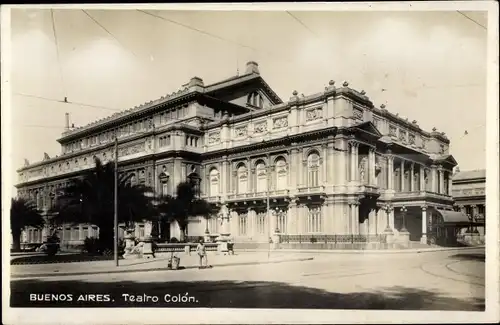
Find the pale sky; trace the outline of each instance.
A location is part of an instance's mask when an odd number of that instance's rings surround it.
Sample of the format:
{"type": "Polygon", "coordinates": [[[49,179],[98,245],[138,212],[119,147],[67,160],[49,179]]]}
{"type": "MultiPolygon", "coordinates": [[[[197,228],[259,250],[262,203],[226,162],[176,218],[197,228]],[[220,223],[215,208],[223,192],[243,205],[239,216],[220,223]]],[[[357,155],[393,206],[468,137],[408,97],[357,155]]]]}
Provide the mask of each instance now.
{"type": "MultiPolygon", "coordinates": [[[[17,181],[15,170],[23,165],[25,157],[31,162],[41,161],[44,151],[51,156],[60,155],[61,149],[56,140],[64,129],[64,113],[68,111],[76,127],[115,113],[111,110],[55,102],[67,96],[68,101],[117,109],[126,109],[175,91],[193,76],[201,77],[206,84],[234,76],[238,70],[244,71],[246,61],[257,61],[262,76],[285,102],[294,90],[306,94],[321,92],[331,79],[340,84],[347,79],[353,88],[365,91],[377,107],[384,103],[390,111],[417,122],[428,132],[434,127],[446,133],[451,141],[450,151],[458,162],[461,170],[485,168],[486,72],[487,30],[455,11],[441,12],[303,12],[256,12],[147,11],[196,29],[200,32],[133,10],[87,10],[88,14],[120,41],[115,40],[82,10],[53,10],[59,55],[58,59],[50,10],[12,9],[12,76],[12,115],[11,128],[13,180],[17,181]],[[18,94],[48,98],[54,101],[24,96],[18,94]],[[227,41],[203,34],[210,33],[227,41]]],[[[480,12],[463,12],[483,26],[487,26],[487,14],[480,12]]]]}

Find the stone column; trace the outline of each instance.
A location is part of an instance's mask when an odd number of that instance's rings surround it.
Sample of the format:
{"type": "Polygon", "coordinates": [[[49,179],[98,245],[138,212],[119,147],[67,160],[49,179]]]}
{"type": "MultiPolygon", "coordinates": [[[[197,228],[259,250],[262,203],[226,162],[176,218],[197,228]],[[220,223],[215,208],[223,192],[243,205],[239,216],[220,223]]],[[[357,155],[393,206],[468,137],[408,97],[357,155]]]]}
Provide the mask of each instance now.
{"type": "Polygon", "coordinates": [[[410,180],[410,190],[411,192],[415,191],[414,176],[414,163],[411,163],[410,172],[410,176],[409,174],[410,180]]]}
{"type": "Polygon", "coordinates": [[[327,149],[328,163],[331,166],[340,166],[337,168],[332,168],[328,169],[328,166],[326,166],[327,172],[327,177],[326,175],[327,182],[329,185],[333,185],[337,183],[343,184],[342,183],[344,182],[338,182],[337,179],[337,174],[336,176],[337,171],[337,169],[340,173],[342,169],[341,165],[335,165],[338,163],[336,157],[335,150],[334,152],[335,144],[334,140],[330,140],[327,145],[327,149]]]}
{"type": "Polygon", "coordinates": [[[387,158],[387,169],[388,185],[387,183],[388,190],[394,190],[394,166],[394,156],[390,155],[388,155],[387,158]]]}
{"type": "Polygon", "coordinates": [[[425,205],[424,205],[421,207],[422,211],[422,221],[421,225],[422,229],[421,243],[423,244],[427,244],[427,208],[429,208],[425,205]]]}
{"type": "Polygon", "coordinates": [[[350,181],[355,181],[356,178],[355,173],[355,162],[356,158],[355,156],[356,146],[354,142],[352,141],[349,142],[350,148],[350,178],[349,176],[350,181]]]}
{"type": "Polygon", "coordinates": [[[447,173],[448,182],[447,195],[452,196],[452,173],[453,172],[449,171],[447,173]]]}
{"type": "MultiPolygon", "coordinates": [[[[306,182],[304,182],[304,170],[305,170],[304,166],[306,166],[304,163],[304,148],[301,148],[303,149],[299,151],[299,153],[297,161],[298,168],[296,177],[298,178],[297,188],[304,187],[306,184],[306,182]]],[[[305,162],[307,162],[306,159],[305,162]]]]}
{"type": "Polygon", "coordinates": [[[322,185],[326,186],[328,182],[327,171],[327,164],[328,166],[330,160],[328,158],[328,152],[327,150],[328,146],[325,142],[321,145],[322,151],[322,156],[320,160],[321,164],[321,178],[318,185],[322,185]]]}
{"type": "Polygon", "coordinates": [[[431,191],[434,192],[438,192],[437,185],[437,166],[433,165],[431,167],[431,191]]]}
{"type": "Polygon", "coordinates": [[[438,167],[439,177],[439,192],[440,194],[444,194],[444,172],[441,166],[438,167]]]}
{"type": "Polygon", "coordinates": [[[419,172],[420,184],[419,189],[420,191],[424,191],[426,190],[425,183],[425,167],[421,165],[419,167],[419,172]]]}
{"type": "MultiPolygon", "coordinates": [[[[335,184],[345,185],[348,179],[346,173],[348,166],[348,158],[347,153],[342,151],[343,152],[337,152],[338,162],[338,168],[333,168],[333,172],[336,173],[334,179],[334,184],[337,183],[335,184]]],[[[341,149],[346,150],[348,150],[348,145],[345,140],[341,140],[341,149]]],[[[337,162],[334,162],[335,166],[337,162]]]]}
{"type": "Polygon", "coordinates": [[[402,158],[401,160],[400,167],[401,168],[400,175],[400,179],[401,185],[400,192],[404,192],[406,191],[405,184],[405,162],[402,158]]]}
{"type": "Polygon", "coordinates": [[[226,157],[224,157],[222,163],[221,182],[222,180],[222,191],[221,195],[225,198],[227,198],[228,192],[228,186],[230,174],[229,173],[228,166],[228,162],[226,159],[226,157]]]}
{"type": "Polygon", "coordinates": [[[292,149],[288,151],[288,155],[287,164],[288,162],[287,171],[287,188],[290,189],[295,188],[297,187],[295,174],[296,176],[296,170],[297,166],[295,165],[297,152],[298,152],[296,148],[292,148],[292,149]]]}
{"type": "Polygon", "coordinates": [[[354,155],[354,179],[355,181],[359,181],[360,179],[358,167],[359,165],[359,143],[355,142],[354,148],[355,146],[354,155]]]}
{"type": "Polygon", "coordinates": [[[353,233],[354,235],[354,225],[353,221],[354,207],[354,201],[350,201],[348,204],[348,218],[349,224],[348,233],[352,235],[353,233]]]}
{"type": "Polygon", "coordinates": [[[375,148],[371,147],[370,146],[368,153],[368,168],[369,170],[368,175],[369,179],[368,184],[371,185],[375,185],[375,148]]]}
{"type": "Polygon", "coordinates": [[[360,231],[359,212],[359,202],[357,201],[355,201],[354,206],[353,220],[354,228],[354,234],[358,235],[359,233],[360,235],[360,231]]]}

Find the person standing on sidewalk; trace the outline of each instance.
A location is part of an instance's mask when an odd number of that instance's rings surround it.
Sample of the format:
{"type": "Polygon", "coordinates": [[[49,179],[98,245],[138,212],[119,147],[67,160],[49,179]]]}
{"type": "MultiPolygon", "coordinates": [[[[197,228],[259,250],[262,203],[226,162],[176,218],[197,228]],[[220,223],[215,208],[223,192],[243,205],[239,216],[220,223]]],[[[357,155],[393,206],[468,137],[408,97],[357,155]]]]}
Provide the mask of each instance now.
{"type": "Polygon", "coordinates": [[[199,257],[199,268],[207,268],[208,266],[208,261],[206,251],[206,247],[205,247],[203,239],[200,239],[196,249],[197,253],[199,257]],[[205,260],[205,266],[203,266],[203,260],[205,260]]]}

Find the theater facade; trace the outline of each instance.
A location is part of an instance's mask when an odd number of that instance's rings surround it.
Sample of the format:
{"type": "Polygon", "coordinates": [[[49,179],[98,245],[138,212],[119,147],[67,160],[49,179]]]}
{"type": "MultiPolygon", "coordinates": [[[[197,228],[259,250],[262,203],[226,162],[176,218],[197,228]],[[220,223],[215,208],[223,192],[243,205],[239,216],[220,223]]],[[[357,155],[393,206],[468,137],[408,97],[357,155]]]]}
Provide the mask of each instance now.
{"type": "MultiPolygon", "coordinates": [[[[118,161],[120,172],[132,174],[134,182],[152,186],[156,194],[174,194],[176,183],[190,178],[198,181],[201,196],[221,207],[220,214],[207,221],[194,216],[188,226],[188,236],[203,236],[207,228],[211,234],[226,234],[236,242],[267,242],[276,235],[291,241],[298,235],[344,235],[376,242],[381,234],[390,234],[394,240],[426,241],[428,225],[434,216],[454,209],[451,190],[453,170],[457,163],[449,153],[449,139],[435,128],[430,131],[423,130],[416,120],[411,121],[392,113],[383,105],[376,107],[365,92],[352,89],[348,82],[331,82],[317,93],[306,96],[293,92],[285,103],[262,78],[257,62],[248,62],[245,73],[210,85],[205,85],[202,79],[194,77],[178,91],[163,97],[76,129],[67,129],[59,140],[63,153],[55,157],[44,156],[42,162],[26,163],[18,172],[18,195],[30,198],[37,203],[39,209],[46,212],[56,200],[60,191],[72,178],[93,167],[93,156],[105,162],[114,160],[113,139],[118,134],[118,161]]],[[[65,228],[60,232],[63,242],[74,243],[99,233],[91,224],[65,228]]],[[[173,220],[160,234],[167,238],[179,237],[179,228],[173,220]]],[[[32,229],[26,232],[24,240],[30,242],[42,241],[44,234],[32,229]]],[[[151,224],[137,224],[136,234],[139,238],[149,234],[151,224]]]]}

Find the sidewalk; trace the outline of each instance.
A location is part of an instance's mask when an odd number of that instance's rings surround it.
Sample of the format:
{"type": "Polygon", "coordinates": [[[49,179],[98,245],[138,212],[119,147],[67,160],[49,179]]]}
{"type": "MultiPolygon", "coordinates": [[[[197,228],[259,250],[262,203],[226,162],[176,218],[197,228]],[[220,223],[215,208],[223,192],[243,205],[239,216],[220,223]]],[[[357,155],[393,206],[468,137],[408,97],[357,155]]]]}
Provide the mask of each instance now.
{"type": "MultiPolygon", "coordinates": [[[[333,250],[325,249],[320,250],[306,249],[287,249],[271,250],[271,252],[282,253],[284,254],[289,253],[297,254],[298,253],[325,254],[399,254],[436,252],[445,251],[464,250],[483,249],[486,247],[483,245],[479,246],[457,247],[436,247],[422,248],[400,249],[382,249],[378,250],[374,249],[359,250],[349,249],[345,250],[339,249],[331,249],[333,250]]],[[[239,252],[266,252],[269,250],[263,249],[240,249],[239,252]]]]}
{"type": "MultiPolygon", "coordinates": [[[[163,271],[167,270],[168,257],[162,256],[154,259],[143,259],[119,260],[119,267],[115,266],[114,261],[98,261],[86,262],[43,264],[17,265],[11,265],[11,279],[20,278],[37,277],[60,276],[90,275],[95,274],[158,271],[163,271]]],[[[312,260],[313,256],[308,256],[304,254],[293,254],[277,252],[271,252],[269,257],[267,252],[243,252],[232,255],[224,255],[208,254],[208,264],[217,267],[244,265],[277,263],[312,260]]],[[[199,264],[198,256],[193,255],[180,255],[180,266],[186,269],[198,268],[199,264]]]]}

